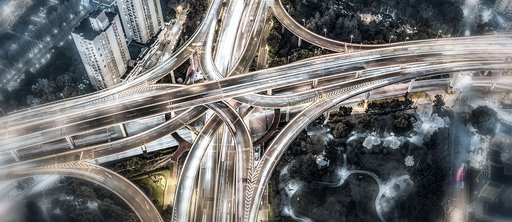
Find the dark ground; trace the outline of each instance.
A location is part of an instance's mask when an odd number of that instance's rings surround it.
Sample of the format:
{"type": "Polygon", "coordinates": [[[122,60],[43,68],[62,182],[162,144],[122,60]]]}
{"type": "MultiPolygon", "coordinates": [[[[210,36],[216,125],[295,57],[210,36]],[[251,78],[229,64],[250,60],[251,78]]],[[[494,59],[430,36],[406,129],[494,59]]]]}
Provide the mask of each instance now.
{"type": "Polygon", "coordinates": [[[374,180],[369,176],[356,174],[350,176],[342,186],[336,188],[312,186],[305,188],[303,192],[298,192],[291,198],[291,205],[295,210],[295,214],[304,215],[315,221],[336,222],[342,221],[361,222],[367,221],[370,222],[379,220],[375,210],[374,200],[378,192],[378,187],[374,180]]]}

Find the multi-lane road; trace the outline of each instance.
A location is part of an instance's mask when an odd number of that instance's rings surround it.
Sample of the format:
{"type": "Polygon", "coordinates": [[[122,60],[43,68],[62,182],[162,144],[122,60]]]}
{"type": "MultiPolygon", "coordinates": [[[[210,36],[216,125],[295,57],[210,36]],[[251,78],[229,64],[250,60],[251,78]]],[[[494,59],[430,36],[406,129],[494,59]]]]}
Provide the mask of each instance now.
{"type": "MultiPolygon", "coordinates": [[[[201,221],[256,221],[261,197],[269,177],[284,151],[298,133],[319,115],[339,103],[358,95],[382,87],[432,75],[468,71],[512,69],[512,33],[480,36],[413,41],[380,45],[364,45],[345,43],[325,38],[310,31],[292,19],[278,0],[248,2],[235,0],[224,3],[220,0],[214,0],[197,31],[184,46],[151,69],[129,79],[116,87],[76,98],[19,111],[0,118],[0,152],[15,152],[21,149],[33,149],[36,155],[22,156],[10,162],[1,163],[0,168],[7,169],[18,177],[46,173],[45,166],[69,176],[78,176],[102,184],[125,200],[142,221],[161,221],[153,206],[135,186],[120,176],[103,168],[84,163],[143,145],[183,128],[210,110],[212,114],[196,137],[183,166],[175,196],[173,221],[188,221],[193,219],[201,221]],[[343,53],[320,56],[273,68],[246,73],[257,51],[269,13],[269,7],[283,25],[302,39],[324,48],[343,53]],[[282,129],[269,146],[254,169],[253,138],[239,107],[241,103],[263,108],[286,109],[296,106],[303,110],[282,129]],[[178,112],[175,117],[153,128],[139,134],[127,136],[115,141],[48,154],[41,152],[37,155],[39,145],[66,139],[72,144],[73,138],[87,132],[113,126],[148,117],[171,113],[178,112]],[[210,80],[193,85],[153,84],[191,57],[195,53],[200,54],[200,68],[210,80]],[[221,142],[214,153],[209,151],[212,141],[221,142]],[[261,94],[271,89],[275,95],[261,94]],[[84,164],[71,167],[67,163],[84,164]],[[119,193],[120,189],[130,190],[126,193],[119,193]],[[208,201],[213,195],[217,200],[208,201]],[[205,197],[205,203],[199,197],[205,197]]],[[[504,77],[498,83],[494,80],[480,80],[479,85],[504,88],[512,85],[512,79],[504,77]]],[[[423,89],[436,88],[437,81],[419,84],[423,89]]]]}

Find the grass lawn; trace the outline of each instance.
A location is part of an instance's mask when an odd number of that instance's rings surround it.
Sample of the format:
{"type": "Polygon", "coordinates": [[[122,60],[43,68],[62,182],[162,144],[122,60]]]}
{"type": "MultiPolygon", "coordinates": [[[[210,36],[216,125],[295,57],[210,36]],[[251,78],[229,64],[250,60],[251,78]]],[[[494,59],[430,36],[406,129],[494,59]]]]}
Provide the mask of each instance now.
{"type": "Polygon", "coordinates": [[[151,193],[150,200],[154,203],[157,208],[162,209],[164,208],[164,197],[165,199],[164,192],[166,188],[168,178],[169,180],[170,172],[167,170],[163,170],[165,171],[162,171],[139,177],[133,180],[133,182],[142,187],[146,185],[150,187],[151,187],[152,191],[151,193]]]}

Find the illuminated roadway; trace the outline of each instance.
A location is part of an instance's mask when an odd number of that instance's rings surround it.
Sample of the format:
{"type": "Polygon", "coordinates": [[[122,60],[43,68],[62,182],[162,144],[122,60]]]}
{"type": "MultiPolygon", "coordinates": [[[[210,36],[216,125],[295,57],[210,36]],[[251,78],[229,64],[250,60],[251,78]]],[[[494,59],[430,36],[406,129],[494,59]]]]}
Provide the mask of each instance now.
{"type": "Polygon", "coordinates": [[[0,143],[0,151],[7,151],[71,136],[82,132],[126,122],[143,117],[161,114],[203,104],[217,102],[227,98],[235,98],[253,105],[263,105],[258,103],[272,103],[268,107],[284,107],[296,104],[307,99],[313,99],[316,95],[326,93],[323,89],[327,87],[301,92],[301,97],[290,96],[286,97],[253,96],[256,100],[239,96],[297,84],[306,83],[313,80],[324,81],[334,89],[346,81],[331,81],[337,78],[344,80],[352,78],[359,72],[359,78],[363,77],[367,78],[373,76],[390,77],[382,74],[391,71],[397,71],[408,68],[447,63],[458,61],[486,60],[490,62],[502,62],[512,48],[509,37],[486,36],[483,40],[475,39],[461,41],[452,40],[449,44],[423,44],[415,47],[415,54],[410,55],[410,47],[388,48],[357,53],[358,57],[348,57],[352,54],[335,54],[318,58],[306,60],[284,66],[250,73],[183,87],[177,87],[172,85],[154,88],[152,93],[147,93],[139,98],[124,97],[105,105],[68,113],[61,113],[53,118],[49,117],[38,120],[32,120],[28,118],[21,124],[14,125],[6,123],[0,130],[3,139],[0,143]],[[282,101],[286,103],[275,104],[282,101]],[[493,45],[489,46],[491,41],[493,45]]]}
{"type": "MultiPolygon", "coordinates": [[[[77,98],[16,112],[0,119],[0,151],[7,152],[73,136],[78,134],[143,118],[178,111],[177,116],[143,133],[111,142],[49,155],[45,154],[6,165],[15,174],[23,175],[44,174],[40,166],[61,166],[52,168],[66,175],[86,178],[91,173],[102,175],[95,167],[85,167],[80,170],[63,167],[67,163],[75,161],[88,161],[93,163],[95,158],[111,155],[142,145],[182,128],[205,113],[208,108],[215,113],[204,126],[194,142],[184,164],[175,198],[175,206],[173,216],[175,221],[188,221],[193,196],[192,192],[199,170],[199,165],[214,135],[223,125],[227,126],[224,132],[231,134],[234,141],[236,153],[235,161],[225,167],[235,168],[234,191],[230,189],[229,180],[223,177],[215,181],[228,181],[223,186],[229,189],[215,189],[220,192],[235,192],[231,197],[236,208],[215,215],[216,218],[229,218],[233,221],[256,221],[259,202],[269,176],[284,151],[296,134],[320,114],[342,101],[377,88],[425,76],[464,71],[512,69],[512,64],[506,59],[512,56],[512,35],[507,33],[495,35],[419,41],[374,46],[354,45],[363,49],[375,49],[349,54],[334,54],[317,57],[278,67],[243,74],[252,61],[262,34],[269,3],[275,14],[284,25],[301,38],[334,51],[345,51],[346,44],[326,39],[297,26],[285,11],[279,1],[263,1],[246,5],[246,14],[229,13],[223,20],[229,21],[225,26],[234,27],[239,24],[237,33],[249,33],[245,35],[236,34],[235,42],[219,37],[218,41],[230,47],[230,56],[217,60],[223,67],[220,73],[213,60],[213,33],[223,1],[215,0],[211,5],[205,19],[189,42],[166,61],[147,71],[113,88],[77,98]],[[250,105],[271,108],[287,108],[291,106],[306,105],[305,110],[288,123],[271,144],[254,171],[252,167],[253,155],[251,135],[240,114],[227,101],[232,98],[250,105]],[[195,51],[201,54],[201,68],[211,81],[187,86],[177,85],[151,85],[190,58],[195,51]],[[272,88],[280,93],[274,96],[258,94],[272,88]],[[242,22],[231,21],[232,17],[242,22]]],[[[118,184],[124,181],[123,189],[133,189],[134,185],[113,172],[107,177],[90,180],[101,184],[122,197],[143,221],[162,221],[152,206],[144,210],[140,189],[127,193],[134,196],[123,198],[125,194],[116,192],[118,184]]],[[[510,79],[505,78],[498,83],[493,80],[483,80],[478,84],[502,87],[510,86],[510,79]]],[[[225,32],[226,37],[233,33],[225,32]]]]}
{"type": "Polygon", "coordinates": [[[158,211],[146,195],[136,186],[128,180],[116,173],[103,167],[83,162],[72,162],[66,164],[42,166],[43,167],[34,167],[29,169],[4,171],[0,171],[0,181],[16,179],[39,175],[56,175],[73,177],[86,180],[100,185],[112,192],[127,203],[141,221],[163,221],[158,211]]]}

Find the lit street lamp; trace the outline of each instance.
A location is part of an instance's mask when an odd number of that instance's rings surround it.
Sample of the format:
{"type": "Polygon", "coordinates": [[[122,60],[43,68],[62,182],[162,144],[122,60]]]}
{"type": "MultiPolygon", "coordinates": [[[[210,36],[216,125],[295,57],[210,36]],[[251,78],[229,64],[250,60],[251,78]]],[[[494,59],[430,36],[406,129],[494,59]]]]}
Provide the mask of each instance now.
{"type": "Polygon", "coordinates": [[[405,41],[406,43],[409,39],[409,37],[406,37],[405,41]]]}
{"type": "Polygon", "coordinates": [[[439,36],[440,36],[442,32],[443,31],[439,30],[437,35],[436,38],[437,40],[439,36]]]}
{"type": "Polygon", "coordinates": [[[350,36],[351,40],[350,38],[350,44],[352,44],[353,36],[353,35],[350,36]]]}
{"type": "Polygon", "coordinates": [[[324,37],[326,37],[326,30],[327,32],[326,28],[322,29],[324,30],[324,37]]]}
{"type": "Polygon", "coordinates": [[[389,39],[388,43],[389,45],[391,43],[391,39],[395,36],[391,35],[389,39]]]}
{"type": "Polygon", "coordinates": [[[303,25],[305,28],[305,19],[303,17],[302,22],[303,20],[303,25]]]}

